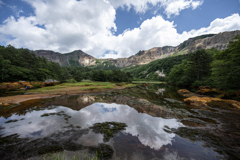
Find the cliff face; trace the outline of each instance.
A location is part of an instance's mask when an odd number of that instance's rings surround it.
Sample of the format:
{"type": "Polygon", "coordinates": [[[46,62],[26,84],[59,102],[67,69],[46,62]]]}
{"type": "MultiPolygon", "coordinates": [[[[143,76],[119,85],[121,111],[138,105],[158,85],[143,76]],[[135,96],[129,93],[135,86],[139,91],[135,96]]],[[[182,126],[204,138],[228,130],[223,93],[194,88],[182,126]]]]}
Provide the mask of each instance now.
{"type": "MultiPolygon", "coordinates": [[[[106,60],[118,67],[122,67],[140,65],[146,64],[157,59],[161,59],[173,55],[186,54],[190,52],[193,52],[199,49],[206,49],[215,48],[219,50],[223,50],[227,49],[229,41],[237,35],[240,35],[240,31],[234,31],[230,32],[226,32],[220,33],[216,35],[205,35],[193,38],[191,38],[186,41],[175,47],[170,46],[160,47],[156,47],[149,50],[144,51],[140,51],[135,55],[128,58],[108,59],[100,59],[101,62],[106,61],[106,60]]],[[[85,53],[80,50],[65,54],[61,54],[53,51],[37,50],[39,51],[32,51],[38,56],[44,56],[47,60],[59,63],[61,65],[68,65],[71,63],[68,61],[73,60],[78,61],[82,66],[86,66],[97,65],[95,58],[85,53]]]]}
{"type": "Polygon", "coordinates": [[[64,54],[59,53],[57,52],[45,50],[35,50],[37,51],[33,51],[37,56],[44,57],[49,61],[56,62],[60,64],[62,66],[70,65],[71,61],[78,61],[82,66],[86,66],[95,65],[96,59],[93,57],[85,53],[80,50],[75,51],[70,53],[64,54]]]}
{"type": "Polygon", "coordinates": [[[109,59],[106,59],[114,65],[118,67],[124,67],[128,66],[141,65],[146,64],[154,60],[164,58],[171,54],[172,53],[174,53],[176,47],[166,46],[168,47],[159,47],[153,48],[149,50],[145,51],[140,51],[135,55],[128,58],[109,59]]]}

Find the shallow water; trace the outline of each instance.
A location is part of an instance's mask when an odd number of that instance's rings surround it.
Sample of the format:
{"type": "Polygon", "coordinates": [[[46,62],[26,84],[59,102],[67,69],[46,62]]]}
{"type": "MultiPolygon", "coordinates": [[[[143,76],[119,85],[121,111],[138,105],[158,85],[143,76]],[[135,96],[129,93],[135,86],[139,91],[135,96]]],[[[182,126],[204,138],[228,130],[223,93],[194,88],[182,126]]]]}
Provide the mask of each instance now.
{"type": "MultiPolygon", "coordinates": [[[[45,100],[29,101],[24,103],[16,108],[7,110],[1,112],[0,123],[0,156],[4,159],[25,159],[43,154],[65,150],[71,151],[88,150],[92,147],[96,147],[101,143],[113,148],[114,152],[111,156],[112,159],[193,159],[200,160],[233,158],[228,155],[230,149],[229,150],[227,141],[240,138],[237,135],[227,139],[222,138],[225,129],[220,127],[226,125],[222,122],[227,118],[222,119],[222,115],[234,117],[239,115],[239,112],[235,112],[223,110],[220,111],[214,108],[210,109],[202,107],[187,106],[181,102],[182,97],[176,93],[176,89],[165,86],[157,85],[146,88],[137,88],[127,89],[99,94],[91,94],[59,97],[45,100]],[[128,125],[125,129],[115,134],[107,140],[104,138],[104,134],[95,132],[91,127],[96,123],[102,123],[104,122],[119,122],[128,125]]],[[[231,132],[238,133],[238,120],[232,128],[231,132]]],[[[237,155],[239,144],[234,144],[235,150],[229,154],[237,155]]],[[[110,159],[108,156],[102,159],[110,159]]],[[[230,119],[227,123],[232,123],[230,119]]]]}

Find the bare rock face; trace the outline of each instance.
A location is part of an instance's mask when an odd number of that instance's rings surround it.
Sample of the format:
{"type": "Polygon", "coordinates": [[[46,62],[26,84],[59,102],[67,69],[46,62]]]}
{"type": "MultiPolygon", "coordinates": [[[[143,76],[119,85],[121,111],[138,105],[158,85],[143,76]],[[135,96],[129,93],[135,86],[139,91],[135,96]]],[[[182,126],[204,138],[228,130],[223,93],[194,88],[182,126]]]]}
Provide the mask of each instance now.
{"type": "MultiPolygon", "coordinates": [[[[225,32],[215,35],[213,34],[209,35],[205,35],[193,38],[191,38],[186,41],[175,47],[170,46],[158,47],[153,48],[149,50],[144,51],[139,51],[137,54],[127,58],[109,59],[100,59],[100,62],[107,61],[118,67],[122,67],[131,66],[141,65],[149,63],[157,59],[162,59],[172,55],[187,54],[195,51],[199,49],[208,49],[215,48],[219,50],[223,50],[227,49],[230,40],[236,36],[236,35],[240,35],[240,31],[233,31],[229,32],[225,32]]],[[[69,53],[65,54],[61,54],[57,52],[42,50],[32,51],[38,56],[44,56],[47,60],[59,63],[61,66],[69,65],[71,60],[78,61],[82,66],[86,66],[97,65],[95,58],[79,50],[69,53]]]]}
{"type": "Polygon", "coordinates": [[[216,48],[218,50],[224,50],[228,48],[229,41],[236,36],[240,34],[240,31],[234,31],[230,32],[226,32],[220,33],[214,36],[196,40],[189,46],[189,51],[193,52],[199,49],[207,49],[216,48]]]}
{"type": "Polygon", "coordinates": [[[75,51],[70,53],[64,54],[59,53],[57,52],[45,50],[35,50],[37,51],[33,51],[36,55],[40,57],[44,57],[49,61],[56,62],[60,64],[62,66],[70,65],[71,61],[70,63],[71,60],[78,61],[82,66],[86,66],[95,65],[96,59],[93,57],[85,53],[80,50],[75,51]]]}

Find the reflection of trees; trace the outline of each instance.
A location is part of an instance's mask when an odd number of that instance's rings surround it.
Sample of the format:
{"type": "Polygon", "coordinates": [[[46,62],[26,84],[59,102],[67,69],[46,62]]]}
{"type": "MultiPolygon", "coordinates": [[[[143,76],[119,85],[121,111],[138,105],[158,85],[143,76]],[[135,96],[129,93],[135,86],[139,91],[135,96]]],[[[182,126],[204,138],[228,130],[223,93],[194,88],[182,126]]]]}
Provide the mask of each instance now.
{"type": "Polygon", "coordinates": [[[171,98],[179,96],[177,92],[173,89],[166,87],[166,85],[160,85],[162,86],[157,85],[157,87],[153,85],[148,88],[150,89],[136,88],[127,88],[121,91],[111,93],[95,94],[89,94],[69,96],[64,96],[47,99],[43,99],[31,100],[24,102],[20,105],[11,109],[1,111],[0,116],[7,118],[14,114],[20,115],[24,115],[35,110],[39,110],[48,107],[65,106],[70,108],[73,110],[80,110],[85,107],[98,102],[111,103],[122,104],[127,105],[135,109],[141,113],[146,113],[152,116],[157,117],[177,117],[175,115],[163,106],[172,104],[171,102],[165,100],[164,98],[171,98]],[[166,88],[158,88],[165,86],[166,88]],[[156,93],[161,93],[159,95],[156,93]]]}

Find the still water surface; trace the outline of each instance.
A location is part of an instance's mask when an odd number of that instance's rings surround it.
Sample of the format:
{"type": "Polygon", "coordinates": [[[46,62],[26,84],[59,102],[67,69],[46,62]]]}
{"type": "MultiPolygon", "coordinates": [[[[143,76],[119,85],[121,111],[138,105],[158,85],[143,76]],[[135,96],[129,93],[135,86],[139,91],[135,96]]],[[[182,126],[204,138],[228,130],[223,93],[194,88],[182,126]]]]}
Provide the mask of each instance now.
{"type": "MultiPolygon", "coordinates": [[[[174,132],[178,130],[190,126],[185,126],[181,121],[190,115],[193,117],[192,113],[182,108],[187,107],[177,99],[169,97],[163,97],[164,89],[159,88],[156,92],[150,92],[159,98],[149,100],[137,97],[136,95],[113,93],[96,94],[72,96],[54,98],[49,101],[45,101],[34,103],[28,106],[25,103],[22,109],[20,105],[20,111],[10,111],[0,117],[0,133],[1,137],[0,146],[2,150],[0,154],[3,159],[23,159],[36,156],[43,152],[37,151],[50,146],[60,146],[66,150],[72,150],[69,144],[74,144],[76,152],[76,146],[80,146],[79,150],[89,147],[104,144],[111,146],[114,151],[112,159],[140,159],[165,159],[221,159],[222,156],[215,152],[212,147],[206,146],[204,141],[198,140],[194,141],[174,132]],[[124,123],[128,126],[108,141],[104,141],[103,134],[94,132],[91,128],[95,123],[102,123],[105,122],[119,122],[124,123]],[[9,149],[13,149],[15,153],[10,155],[9,149]]],[[[208,124],[195,126],[197,128],[208,125],[208,124]]],[[[216,125],[211,123],[210,125],[216,125]]]]}

